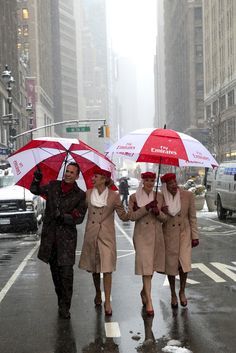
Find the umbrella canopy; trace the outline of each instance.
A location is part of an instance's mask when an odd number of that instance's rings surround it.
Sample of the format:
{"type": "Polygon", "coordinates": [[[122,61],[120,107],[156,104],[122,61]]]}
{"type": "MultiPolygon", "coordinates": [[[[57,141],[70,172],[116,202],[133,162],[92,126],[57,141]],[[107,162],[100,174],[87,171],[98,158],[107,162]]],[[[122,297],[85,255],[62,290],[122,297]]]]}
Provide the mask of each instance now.
{"type": "Polygon", "coordinates": [[[110,171],[112,173],[112,177],[114,180],[115,169],[115,165],[106,157],[96,150],[81,141],[76,139],[58,138],[52,138],[46,137],[32,140],[9,157],[8,160],[11,166],[15,178],[16,184],[29,189],[33,178],[34,171],[39,167],[43,175],[42,185],[47,184],[49,181],[57,179],[62,180],[66,165],[71,162],[75,162],[79,164],[81,171],[79,178],[77,182],[80,188],[84,190],[92,187],[92,182],[91,178],[96,167],[110,171]]]}
{"type": "Polygon", "coordinates": [[[114,155],[121,156],[139,162],[143,162],[163,164],[177,166],[215,167],[219,165],[211,154],[199,141],[192,137],[183,133],[168,129],[157,128],[157,129],[148,128],[146,129],[142,129],[136,130],[121,138],[106,151],[106,156],[112,159],[114,155]]]}

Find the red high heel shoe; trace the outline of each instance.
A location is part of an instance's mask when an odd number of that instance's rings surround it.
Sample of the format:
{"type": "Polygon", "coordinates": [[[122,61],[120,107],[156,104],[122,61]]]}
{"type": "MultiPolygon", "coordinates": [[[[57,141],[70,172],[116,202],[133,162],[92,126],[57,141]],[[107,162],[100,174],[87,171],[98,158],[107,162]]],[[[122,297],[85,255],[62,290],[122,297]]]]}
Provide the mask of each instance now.
{"type": "Polygon", "coordinates": [[[179,292],[180,303],[182,307],[186,307],[187,305],[187,300],[184,293],[179,292]]]}
{"type": "Polygon", "coordinates": [[[146,308],[146,312],[147,316],[153,317],[154,315],[154,310],[147,310],[146,308]]]}
{"type": "Polygon", "coordinates": [[[177,309],[178,307],[178,303],[177,298],[178,297],[174,296],[172,297],[171,298],[171,305],[172,309],[177,309]]]}
{"type": "Polygon", "coordinates": [[[106,310],[105,304],[104,302],[104,306],[105,316],[112,316],[112,309],[108,310],[106,310]]]}

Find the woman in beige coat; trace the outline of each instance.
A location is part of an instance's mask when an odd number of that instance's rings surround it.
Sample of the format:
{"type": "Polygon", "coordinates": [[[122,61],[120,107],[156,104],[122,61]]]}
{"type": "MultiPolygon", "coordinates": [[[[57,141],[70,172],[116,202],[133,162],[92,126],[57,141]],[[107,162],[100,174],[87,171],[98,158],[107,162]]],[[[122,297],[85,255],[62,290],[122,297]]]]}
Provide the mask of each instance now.
{"type": "Polygon", "coordinates": [[[86,270],[93,273],[93,280],[96,292],[96,295],[94,301],[95,305],[102,305],[100,282],[100,273],[103,273],[103,280],[105,299],[104,307],[106,315],[112,315],[112,310],[110,300],[112,280],[112,273],[116,268],[116,242],[115,235],[114,210],[123,221],[129,220],[127,214],[121,202],[119,193],[109,189],[108,185],[111,183],[111,173],[98,167],[94,172],[92,180],[94,185],[93,189],[88,190],[86,194],[86,198],[88,206],[88,215],[85,232],[81,255],[79,263],[79,268],[86,270]]]}
{"type": "Polygon", "coordinates": [[[159,193],[156,194],[153,190],[156,176],[156,174],[151,172],[141,173],[142,181],[136,193],[131,195],[129,201],[129,213],[130,220],[135,221],[133,239],[135,250],[135,275],[142,275],[143,287],[140,294],[144,305],[146,309],[146,313],[150,316],[154,316],[151,294],[151,282],[154,271],[164,272],[165,268],[165,249],[161,222],[165,220],[166,216],[161,210],[163,203],[163,196],[159,193]]]}
{"type": "Polygon", "coordinates": [[[162,185],[162,192],[165,200],[165,204],[168,208],[167,215],[167,221],[163,224],[163,228],[165,243],[166,264],[165,271],[168,277],[171,293],[171,304],[172,308],[178,308],[178,302],[175,290],[175,276],[179,274],[180,278],[180,283],[179,298],[182,306],[187,306],[187,300],[185,294],[185,290],[187,277],[187,273],[191,270],[191,259],[192,247],[199,245],[194,196],[191,192],[177,188],[176,175],[172,173],[168,173],[161,177],[162,185]]]}

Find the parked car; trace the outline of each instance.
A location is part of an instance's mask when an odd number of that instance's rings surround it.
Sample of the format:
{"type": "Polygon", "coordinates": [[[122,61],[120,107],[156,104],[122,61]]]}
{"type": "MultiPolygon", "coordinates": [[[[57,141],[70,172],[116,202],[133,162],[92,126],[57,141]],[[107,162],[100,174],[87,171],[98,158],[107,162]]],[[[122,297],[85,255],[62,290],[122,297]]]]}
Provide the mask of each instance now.
{"type": "Polygon", "coordinates": [[[212,197],[216,206],[218,218],[221,220],[226,219],[227,215],[232,215],[236,210],[236,161],[227,161],[221,163],[218,168],[212,171],[208,172],[207,177],[207,196],[212,197]]]}
{"type": "Polygon", "coordinates": [[[128,177],[127,179],[128,183],[130,189],[137,189],[139,185],[139,180],[136,178],[132,177],[128,177]]]}
{"type": "Polygon", "coordinates": [[[44,199],[39,196],[34,195],[28,190],[23,187],[14,184],[14,177],[9,170],[3,174],[5,175],[0,175],[0,232],[7,232],[11,231],[15,232],[20,231],[37,231],[39,225],[42,221],[45,207],[45,203],[44,199]]]}

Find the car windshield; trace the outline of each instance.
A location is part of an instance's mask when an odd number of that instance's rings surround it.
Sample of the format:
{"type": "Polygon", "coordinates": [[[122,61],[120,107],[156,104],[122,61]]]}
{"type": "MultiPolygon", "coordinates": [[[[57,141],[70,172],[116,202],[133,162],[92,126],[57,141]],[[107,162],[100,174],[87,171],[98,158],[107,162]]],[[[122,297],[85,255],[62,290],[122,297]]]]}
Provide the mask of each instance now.
{"type": "Polygon", "coordinates": [[[0,188],[2,188],[8,186],[14,185],[14,176],[12,175],[7,175],[5,176],[1,176],[0,179],[0,188]]]}

